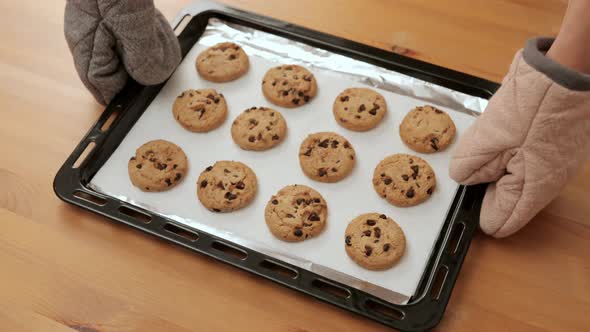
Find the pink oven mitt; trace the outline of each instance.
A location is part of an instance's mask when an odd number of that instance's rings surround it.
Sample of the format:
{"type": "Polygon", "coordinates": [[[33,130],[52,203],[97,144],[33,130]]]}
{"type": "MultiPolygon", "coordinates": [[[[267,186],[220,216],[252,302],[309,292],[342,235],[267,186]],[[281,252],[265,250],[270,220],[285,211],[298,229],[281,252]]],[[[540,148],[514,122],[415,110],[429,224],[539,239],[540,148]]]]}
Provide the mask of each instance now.
{"type": "Polygon", "coordinates": [[[75,66],[80,78],[99,103],[106,104],[123,88],[129,76],[141,84],[150,85],[161,83],[168,78],[181,60],[181,51],[178,41],[165,17],[154,7],[153,0],[67,0],[64,21],[65,36],[74,59],[75,66]]]}
{"type": "Polygon", "coordinates": [[[590,154],[590,76],[579,73],[562,66],[544,55],[551,45],[552,39],[533,39],[528,42],[524,50],[518,52],[501,87],[490,101],[486,110],[462,136],[452,158],[449,175],[456,181],[466,185],[490,182],[483,203],[480,219],[480,226],[484,232],[495,237],[504,237],[514,233],[524,226],[560,192],[568,180],[590,154]]]}

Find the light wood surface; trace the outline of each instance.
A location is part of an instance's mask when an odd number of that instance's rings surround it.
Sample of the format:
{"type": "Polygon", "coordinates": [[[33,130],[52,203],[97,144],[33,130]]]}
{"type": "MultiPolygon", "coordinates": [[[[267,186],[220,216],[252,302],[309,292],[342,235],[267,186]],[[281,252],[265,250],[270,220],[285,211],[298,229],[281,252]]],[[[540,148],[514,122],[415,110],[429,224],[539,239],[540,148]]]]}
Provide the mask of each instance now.
{"type": "MultiPolygon", "coordinates": [[[[101,112],[76,75],[63,34],[63,1],[0,1],[0,172],[0,331],[282,331],[297,332],[328,331],[389,331],[386,327],[223,264],[189,252],[58,201],[52,190],[52,180],[57,170],[101,112]]],[[[439,331],[587,331],[590,326],[590,164],[586,165],[560,196],[520,233],[507,239],[495,240],[479,234],[474,240],[439,331]]],[[[556,34],[565,8],[565,0],[516,0],[396,1],[392,0],[300,1],[226,0],[228,4],[382,48],[497,81],[504,75],[513,55],[529,36],[556,34]]],[[[169,20],[187,1],[155,0],[169,20]]]]}

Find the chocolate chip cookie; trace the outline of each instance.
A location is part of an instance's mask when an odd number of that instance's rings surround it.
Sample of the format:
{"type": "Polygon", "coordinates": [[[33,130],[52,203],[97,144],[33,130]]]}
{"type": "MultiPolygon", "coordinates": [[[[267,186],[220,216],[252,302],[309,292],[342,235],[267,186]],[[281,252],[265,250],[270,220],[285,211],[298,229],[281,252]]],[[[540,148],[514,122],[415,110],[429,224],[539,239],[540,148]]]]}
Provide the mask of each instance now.
{"type": "Polygon", "coordinates": [[[416,156],[405,154],[394,154],[383,159],[377,166],[374,171],[372,182],[375,190],[379,195],[393,205],[400,207],[406,207],[416,205],[428,199],[433,193],[436,187],[436,179],[434,171],[426,161],[416,156]]]}
{"type": "Polygon", "coordinates": [[[279,144],[285,139],[287,131],[287,125],[285,120],[281,114],[274,109],[263,107],[253,107],[241,113],[232,123],[231,132],[232,137],[235,143],[245,150],[251,150],[260,151],[269,149],[279,144]]]}
{"type": "Polygon", "coordinates": [[[271,197],[266,206],[265,213],[266,224],[273,235],[281,240],[289,242],[298,242],[316,236],[321,233],[325,226],[327,219],[327,205],[324,199],[318,192],[311,188],[303,185],[291,185],[283,188],[275,195],[271,197]]]}
{"type": "Polygon", "coordinates": [[[255,173],[247,166],[241,162],[233,161],[218,161],[212,166],[207,167],[200,175],[197,182],[197,196],[201,203],[208,209],[215,212],[228,212],[240,209],[250,204],[256,195],[257,189],[257,179],[255,173]]]}
{"type": "Polygon", "coordinates": [[[265,97],[274,104],[279,106],[291,108],[300,106],[307,103],[317,95],[317,84],[314,75],[306,69],[297,65],[282,65],[268,70],[263,79],[262,86],[262,90],[265,97]]]}
{"type": "Polygon", "coordinates": [[[153,140],[144,144],[137,149],[135,155],[131,157],[128,163],[128,171],[130,179],[133,185],[143,191],[152,192],[156,192],[168,190],[177,185],[186,175],[188,168],[188,161],[186,155],[180,147],[168,141],[162,140],[153,140]]]}
{"type": "Polygon", "coordinates": [[[339,181],[349,175],[354,168],[356,155],[355,151],[349,141],[337,134],[332,132],[321,132],[309,135],[302,143],[299,152],[299,157],[300,165],[305,175],[312,179],[317,181],[330,183],[339,181]]]}
{"type": "Polygon", "coordinates": [[[206,80],[213,82],[226,82],[234,80],[244,75],[249,70],[249,60],[247,55],[244,51],[241,46],[230,42],[223,42],[210,47],[199,54],[196,61],[196,68],[200,76],[206,80]]]}
{"type": "Polygon", "coordinates": [[[415,151],[423,153],[431,153],[444,150],[451,144],[456,132],[456,128],[453,121],[447,113],[432,106],[428,106],[417,107],[408,113],[404,118],[399,127],[401,138],[408,147],[415,151]]]}
{"type": "Polygon", "coordinates": [[[340,125],[350,130],[357,131],[367,131],[377,126],[383,119],[387,111],[385,100],[383,96],[372,89],[364,88],[348,88],[339,94],[336,98],[333,105],[333,113],[336,120],[340,125]]]}
{"type": "Polygon", "coordinates": [[[223,123],[227,116],[227,106],[224,96],[213,89],[206,89],[194,90],[190,89],[183,92],[176,98],[172,108],[172,112],[175,119],[187,130],[195,132],[207,132],[218,127],[223,123]]]}
{"type": "Polygon", "coordinates": [[[383,214],[375,213],[367,213],[359,216],[352,220],[346,228],[344,241],[345,243],[345,250],[349,257],[359,265],[370,270],[384,270],[390,268],[396,264],[403,255],[405,251],[406,242],[404,233],[397,223],[392,219],[383,214]]]}

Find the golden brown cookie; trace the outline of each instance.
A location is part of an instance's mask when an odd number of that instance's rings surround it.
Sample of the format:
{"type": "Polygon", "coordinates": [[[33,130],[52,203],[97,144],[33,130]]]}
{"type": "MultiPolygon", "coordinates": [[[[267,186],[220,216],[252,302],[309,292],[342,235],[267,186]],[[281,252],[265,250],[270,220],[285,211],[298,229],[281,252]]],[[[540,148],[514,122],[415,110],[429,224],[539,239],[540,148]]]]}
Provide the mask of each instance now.
{"type": "Polygon", "coordinates": [[[336,97],[333,106],[333,113],[336,120],[340,125],[350,130],[357,131],[367,131],[377,126],[383,119],[387,111],[387,107],[383,96],[372,89],[364,88],[347,88],[336,97]]]}
{"type": "Polygon", "coordinates": [[[223,123],[227,116],[227,106],[224,96],[213,89],[206,89],[194,90],[190,89],[183,92],[176,98],[172,108],[172,112],[175,119],[187,130],[195,132],[207,132],[218,127],[223,123]]]}
{"type": "Polygon", "coordinates": [[[233,161],[218,161],[212,166],[207,167],[200,175],[197,182],[197,192],[198,198],[203,205],[208,209],[215,212],[228,212],[240,209],[250,204],[254,198],[257,192],[257,179],[255,173],[247,166],[241,162],[233,161]]]}
{"type": "Polygon", "coordinates": [[[241,46],[230,42],[223,42],[210,47],[199,54],[196,61],[196,68],[200,76],[206,80],[213,82],[226,82],[234,80],[244,75],[249,70],[249,60],[247,55],[244,51],[241,46]]]}
{"type": "Polygon", "coordinates": [[[282,65],[268,70],[263,79],[262,86],[262,90],[265,97],[274,104],[279,106],[291,108],[301,106],[307,103],[317,95],[317,84],[314,75],[306,69],[297,65],[282,65]]]}
{"type": "Polygon", "coordinates": [[[455,135],[456,129],[453,121],[447,113],[432,106],[417,107],[408,113],[404,118],[399,127],[401,138],[408,147],[415,151],[423,153],[431,153],[444,150],[451,144],[455,135]]]}
{"type": "Polygon", "coordinates": [[[340,181],[352,172],[354,167],[356,158],[355,151],[349,141],[337,134],[332,132],[321,132],[309,135],[302,143],[299,152],[299,157],[300,165],[305,175],[312,179],[317,181],[330,183],[340,181]]]}
{"type": "Polygon", "coordinates": [[[179,183],[185,176],[188,170],[188,161],[186,155],[180,147],[168,141],[162,140],[153,140],[144,144],[136,150],[135,156],[131,157],[128,163],[128,171],[130,179],[133,185],[144,191],[153,192],[164,191],[170,189],[179,183]]]}
{"type": "Polygon", "coordinates": [[[281,240],[289,242],[298,242],[316,236],[321,233],[324,228],[327,221],[327,204],[323,198],[318,192],[311,188],[303,185],[291,185],[283,188],[275,195],[271,197],[266,206],[265,213],[266,224],[273,235],[281,240]]]}
{"type": "Polygon", "coordinates": [[[383,270],[388,269],[395,265],[403,255],[405,251],[406,242],[404,233],[397,223],[392,219],[383,214],[375,213],[367,213],[359,216],[352,220],[347,227],[345,233],[345,250],[349,257],[359,265],[370,270],[383,270]]]}
{"type": "Polygon", "coordinates": [[[279,144],[285,139],[287,132],[287,124],[281,113],[273,109],[264,107],[253,107],[241,113],[234,121],[231,128],[231,134],[234,142],[244,150],[251,150],[260,151],[269,149],[279,144]]]}
{"type": "Polygon", "coordinates": [[[394,154],[383,159],[375,168],[372,182],[375,190],[379,195],[393,205],[400,207],[406,207],[416,205],[425,201],[431,196],[436,187],[436,179],[434,171],[426,161],[416,156],[405,154],[394,154]]]}

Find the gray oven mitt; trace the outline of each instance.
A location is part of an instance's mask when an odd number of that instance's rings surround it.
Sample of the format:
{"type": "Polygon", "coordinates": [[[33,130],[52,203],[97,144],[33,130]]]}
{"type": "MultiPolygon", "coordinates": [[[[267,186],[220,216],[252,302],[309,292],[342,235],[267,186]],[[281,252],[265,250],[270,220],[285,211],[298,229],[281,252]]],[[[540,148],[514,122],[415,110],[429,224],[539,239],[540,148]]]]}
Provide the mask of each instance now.
{"type": "Polygon", "coordinates": [[[82,81],[98,102],[104,105],[110,102],[126,83],[128,75],[141,84],[150,85],[161,83],[169,77],[181,60],[181,51],[177,38],[165,17],[154,7],[153,0],[67,0],[65,11],[64,26],[66,40],[73,56],[76,69],[82,81]]]}

